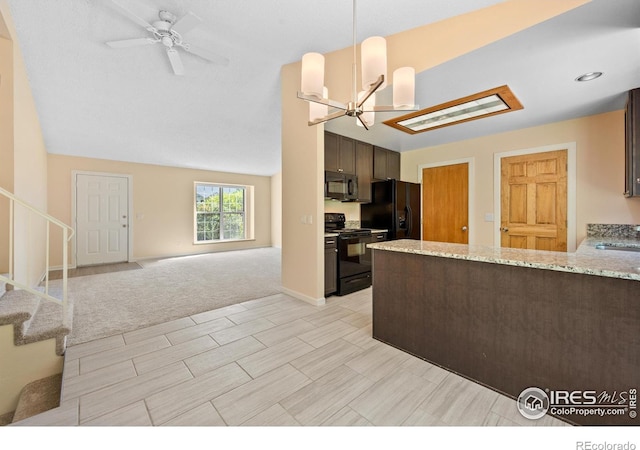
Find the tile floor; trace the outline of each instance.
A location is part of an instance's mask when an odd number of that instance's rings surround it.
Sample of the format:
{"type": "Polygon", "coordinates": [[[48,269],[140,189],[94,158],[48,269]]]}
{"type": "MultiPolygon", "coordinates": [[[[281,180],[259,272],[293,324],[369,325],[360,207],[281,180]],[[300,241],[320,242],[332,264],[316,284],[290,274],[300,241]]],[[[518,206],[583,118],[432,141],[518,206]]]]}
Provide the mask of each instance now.
{"type": "Polygon", "coordinates": [[[315,307],[283,294],[262,298],[71,347],[66,352],[61,407],[18,423],[22,425],[237,426],[275,426],[320,425],[345,426],[426,425],[567,425],[549,416],[537,421],[528,421],[517,412],[514,401],[493,391],[373,339],[371,335],[371,288],[343,297],[330,297],[325,306],[315,307]]]}

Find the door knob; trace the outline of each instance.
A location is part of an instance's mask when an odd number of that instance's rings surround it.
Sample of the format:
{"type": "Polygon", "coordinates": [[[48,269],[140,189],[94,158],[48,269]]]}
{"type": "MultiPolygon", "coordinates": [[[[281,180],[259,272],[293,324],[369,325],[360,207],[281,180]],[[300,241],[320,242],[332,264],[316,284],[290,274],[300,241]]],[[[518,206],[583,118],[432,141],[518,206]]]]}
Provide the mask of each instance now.
{"type": "Polygon", "coordinates": [[[464,226],[460,229],[464,232],[468,231],[467,230],[467,226],[464,226]]]}
{"type": "Polygon", "coordinates": [[[508,232],[509,231],[508,227],[503,227],[499,229],[504,232],[508,232]]]}

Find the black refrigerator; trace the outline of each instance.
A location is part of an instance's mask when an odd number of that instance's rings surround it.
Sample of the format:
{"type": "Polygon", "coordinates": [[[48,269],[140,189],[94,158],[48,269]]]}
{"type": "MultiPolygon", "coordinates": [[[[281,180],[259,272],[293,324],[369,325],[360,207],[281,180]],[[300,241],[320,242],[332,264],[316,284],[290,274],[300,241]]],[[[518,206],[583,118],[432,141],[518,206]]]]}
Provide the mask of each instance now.
{"type": "Polygon", "coordinates": [[[362,228],[388,229],[388,240],[401,239],[414,239],[419,240],[421,236],[420,221],[421,221],[420,198],[421,193],[420,184],[393,180],[386,180],[372,183],[372,203],[361,204],[361,224],[362,228]]]}

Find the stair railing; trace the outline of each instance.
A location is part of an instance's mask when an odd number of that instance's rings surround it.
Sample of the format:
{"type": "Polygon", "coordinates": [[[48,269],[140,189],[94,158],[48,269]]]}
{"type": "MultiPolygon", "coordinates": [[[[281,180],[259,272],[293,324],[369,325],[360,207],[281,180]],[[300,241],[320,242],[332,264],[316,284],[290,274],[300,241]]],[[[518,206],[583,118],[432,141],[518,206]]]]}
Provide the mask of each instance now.
{"type": "Polygon", "coordinates": [[[0,275],[0,280],[13,286],[31,293],[45,300],[54,302],[62,305],[64,325],[71,325],[67,323],[68,318],[67,310],[68,304],[67,300],[68,280],[68,243],[73,236],[74,232],[72,228],[61,221],[41,211],[37,208],[19,199],[12,193],[0,187],[0,194],[9,200],[9,271],[8,276],[0,275]],[[46,220],[46,253],[44,291],[39,290],[14,279],[14,217],[16,204],[24,208],[34,214],[46,220]],[[52,224],[61,228],[62,232],[62,298],[55,297],[49,293],[50,251],[50,230],[52,224]]]}

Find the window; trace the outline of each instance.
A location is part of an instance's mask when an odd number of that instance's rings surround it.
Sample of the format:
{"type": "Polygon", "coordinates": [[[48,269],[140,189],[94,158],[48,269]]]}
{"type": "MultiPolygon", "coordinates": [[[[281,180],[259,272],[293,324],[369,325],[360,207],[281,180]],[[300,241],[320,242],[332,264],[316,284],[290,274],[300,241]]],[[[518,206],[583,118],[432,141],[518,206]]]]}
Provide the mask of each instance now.
{"type": "Polygon", "coordinates": [[[247,187],[241,186],[220,185],[205,183],[195,183],[195,243],[245,239],[247,235],[246,226],[247,187]]]}

